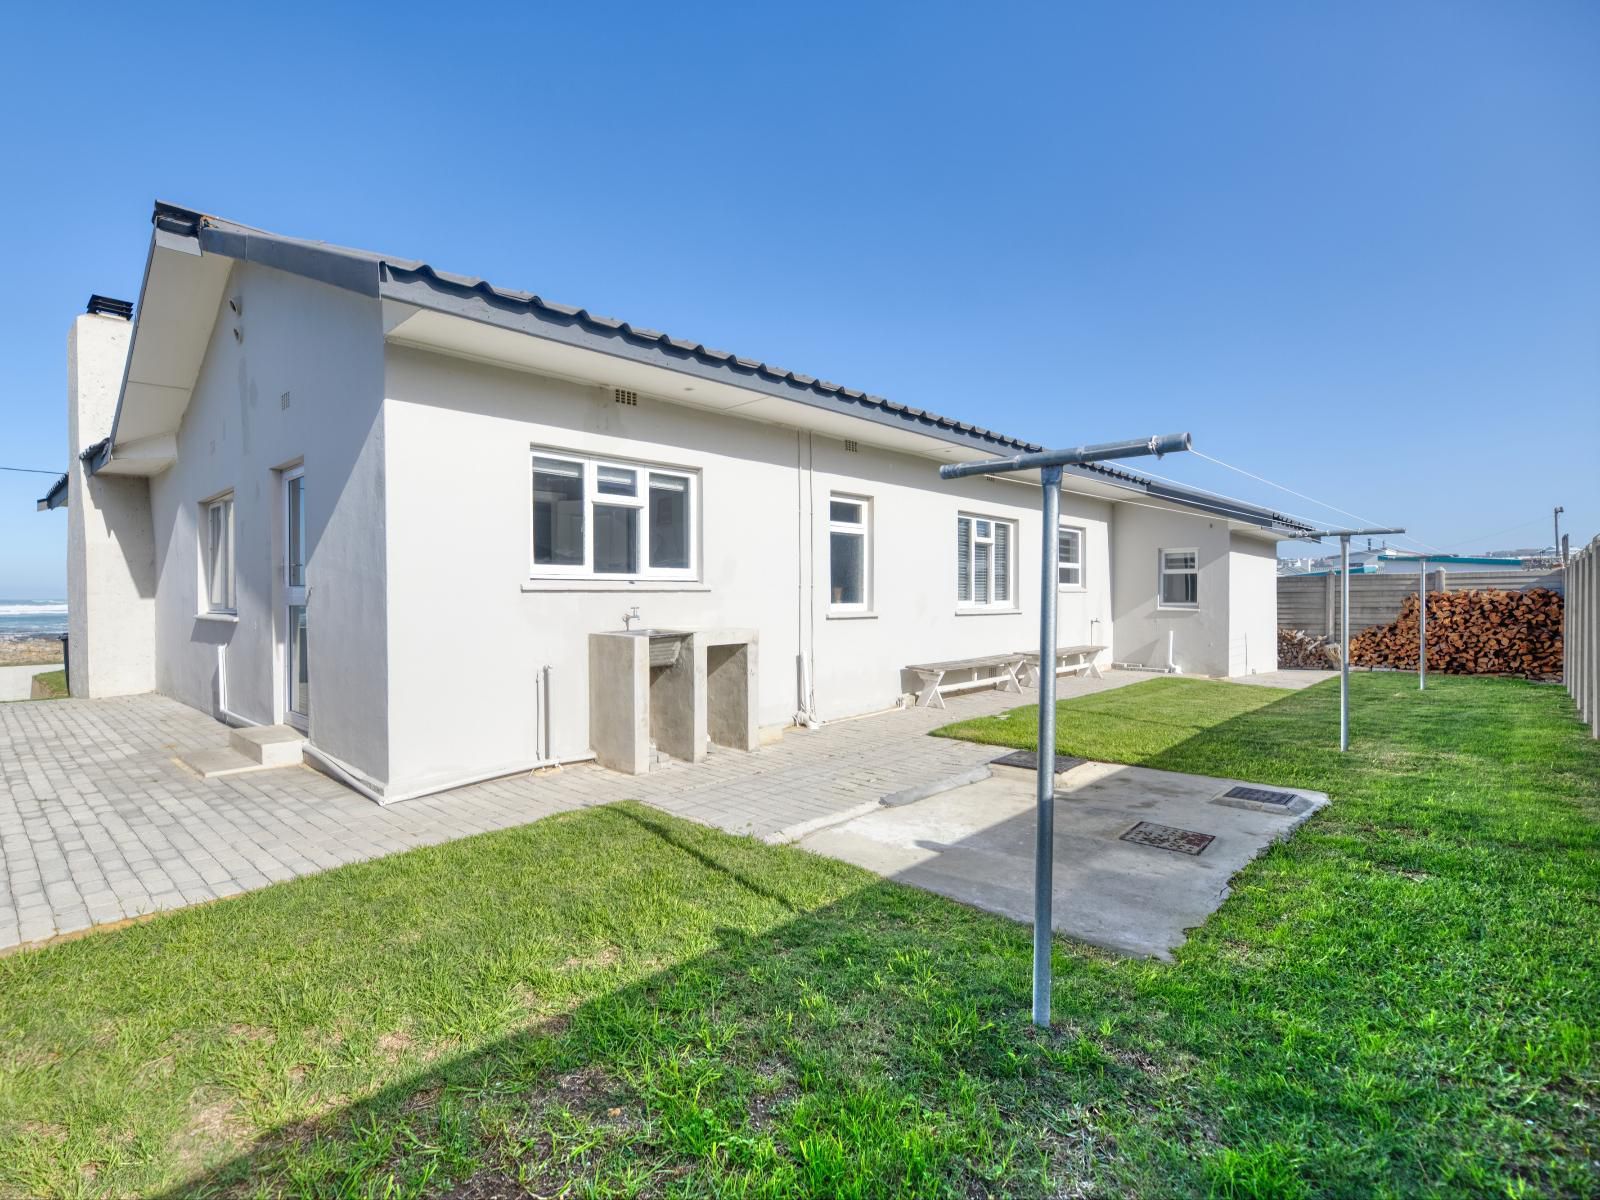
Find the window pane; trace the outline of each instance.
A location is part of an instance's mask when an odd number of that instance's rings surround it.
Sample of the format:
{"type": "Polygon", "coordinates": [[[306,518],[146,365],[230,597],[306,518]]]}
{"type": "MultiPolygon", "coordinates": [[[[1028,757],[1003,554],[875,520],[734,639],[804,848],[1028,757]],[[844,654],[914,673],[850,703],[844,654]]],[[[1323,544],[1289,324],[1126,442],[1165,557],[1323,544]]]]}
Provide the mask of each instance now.
{"type": "Polygon", "coordinates": [[[974,563],[974,578],[973,601],[978,604],[988,604],[990,599],[989,584],[990,556],[991,544],[979,541],[975,546],[974,563]]]}
{"type": "Polygon", "coordinates": [[[865,538],[862,534],[834,531],[831,535],[831,602],[836,605],[864,605],[865,551],[865,538]]]}
{"type": "Polygon", "coordinates": [[[608,466],[596,466],[597,489],[600,494],[623,496],[637,496],[637,473],[630,469],[608,466]]]}
{"type": "Polygon", "coordinates": [[[1177,551],[1175,552],[1164,552],[1164,565],[1167,570],[1193,570],[1197,567],[1195,551],[1177,551]]]}
{"type": "Polygon", "coordinates": [[[534,562],[543,565],[581,566],[584,561],[584,505],[582,464],[558,459],[535,457],[533,461],[534,512],[533,517],[534,562]]]}
{"type": "Polygon", "coordinates": [[[976,532],[979,538],[987,538],[991,536],[991,523],[986,520],[978,520],[976,532]]]}
{"type": "Polygon", "coordinates": [[[217,607],[229,610],[234,608],[232,529],[232,501],[226,501],[218,506],[220,535],[218,552],[220,581],[220,589],[217,599],[217,607]]]}
{"type": "Polygon", "coordinates": [[[206,550],[208,607],[214,610],[223,607],[224,587],[222,557],[222,510],[220,504],[207,507],[207,535],[206,550]]]}
{"type": "Polygon", "coordinates": [[[832,499],[830,503],[830,519],[834,522],[858,524],[862,522],[862,504],[855,502],[832,499]]]}
{"type": "Polygon", "coordinates": [[[598,573],[619,574],[636,574],[639,569],[638,538],[639,530],[639,510],[634,507],[596,504],[594,508],[594,571],[598,573]]]}
{"type": "Polygon", "coordinates": [[[1010,524],[996,522],[994,526],[994,582],[993,589],[995,603],[1009,603],[1009,574],[1010,570],[1009,547],[1010,524]]]}
{"type": "Polygon", "coordinates": [[[689,564],[689,481],[682,477],[652,473],[649,477],[649,563],[652,568],[687,568],[689,564]]]}
{"type": "Polygon", "coordinates": [[[971,601],[971,565],[970,560],[971,538],[971,520],[966,518],[958,518],[958,602],[966,603],[971,601]]]}
{"type": "Polygon", "coordinates": [[[303,586],[305,582],[304,523],[304,476],[297,476],[290,479],[287,486],[288,498],[288,583],[292,586],[303,586]]]}
{"type": "Polygon", "coordinates": [[[1081,581],[1081,564],[1082,542],[1080,532],[1075,529],[1061,529],[1058,534],[1058,552],[1059,556],[1058,579],[1060,584],[1066,586],[1078,586],[1081,581]]]}
{"type": "Polygon", "coordinates": [[[1162,578],[1162,603],[1174,605],[1193,605],[1197,603],[1197,574],[1188,572],[1164,574],[1162,578]]]}
{"type": "Polygon", "coordinates": [[[307,609],[303,606],[294,606],[289,609],[289,627],[290,681],[291,692],[289,704],[292,711],[303,716],[309,716],[309,687],[307,621],[307,609]]]}

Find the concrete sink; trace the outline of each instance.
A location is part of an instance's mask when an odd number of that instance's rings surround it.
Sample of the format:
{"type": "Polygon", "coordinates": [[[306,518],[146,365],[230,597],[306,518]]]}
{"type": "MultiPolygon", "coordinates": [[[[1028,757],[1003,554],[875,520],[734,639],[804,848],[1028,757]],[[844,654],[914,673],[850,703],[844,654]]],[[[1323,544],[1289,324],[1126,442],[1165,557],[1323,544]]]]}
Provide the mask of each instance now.
{"type": "Polygon", "coordinates": [[[671,666],[676,663],[681,653],[684,639],[688,636],[687,632],[649,628],[625,631],[626,636],[649,638],[649,663],[651,667],[671,666]]]}

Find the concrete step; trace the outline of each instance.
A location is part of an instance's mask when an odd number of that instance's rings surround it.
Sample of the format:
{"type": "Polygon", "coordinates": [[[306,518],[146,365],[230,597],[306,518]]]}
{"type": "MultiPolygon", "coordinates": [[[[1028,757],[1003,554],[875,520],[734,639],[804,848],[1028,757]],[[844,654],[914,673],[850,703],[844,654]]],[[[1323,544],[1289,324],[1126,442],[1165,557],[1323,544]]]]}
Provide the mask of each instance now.
{"type": "Polygon", "coordinates": [[[287,725],[274,725],[235,729],[230,732],[230,745],[233,750],[263,767],[278,767],[296,765],[302,762],[305,737],[301,732],[287,725]]]}
{"type": "Polygon", "coordinates": [[[262,764],[232,748],[224,747],[214,747],[192,752],[181,757],[180,761],[203,777],[208,779],[267,769],[262,764]]]}

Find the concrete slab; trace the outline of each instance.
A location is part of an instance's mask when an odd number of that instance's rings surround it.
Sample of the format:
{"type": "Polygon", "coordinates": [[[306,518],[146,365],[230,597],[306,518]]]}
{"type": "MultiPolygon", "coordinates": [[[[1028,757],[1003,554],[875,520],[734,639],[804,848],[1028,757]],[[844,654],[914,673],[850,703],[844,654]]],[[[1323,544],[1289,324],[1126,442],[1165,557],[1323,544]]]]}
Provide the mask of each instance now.
{"type": "MultiPolygon", "coordinates": [[[[1222,904],[1233,875],[1274,841],[1286,836],[1329,800],[1323,793],[1281,788],[1295,797],[1286,807],[1225,799],[1225,792],[1247,782],[1090,762],[1057,778],[1053,928],[1069,938],[1131,955],[1166,958],[1222,904]],[[1212,837],[1198,855],[1122,839],[1140,821],[1212,837]]],[[[1031,921],[1035,810],[1034,771],[995,765],[990,778],[901,807],[886,807],[809,835],[797,843],[807,850],[853,863],[882,875],[1021,921],[1031,921]]],[[[1176,845],[1192,840],[1156,832],[1156,841],[1176,845]]]]}
{"type": "Polygon", "coordinates": [[[1301,690],[1328,679],[1337,678],[1340,672],[1334,670],[1297,669],[1286,669],[1248,675],[1227,677],[1221,681],[1249,685],[1282,688],[1292,690],[1301,690]]]}

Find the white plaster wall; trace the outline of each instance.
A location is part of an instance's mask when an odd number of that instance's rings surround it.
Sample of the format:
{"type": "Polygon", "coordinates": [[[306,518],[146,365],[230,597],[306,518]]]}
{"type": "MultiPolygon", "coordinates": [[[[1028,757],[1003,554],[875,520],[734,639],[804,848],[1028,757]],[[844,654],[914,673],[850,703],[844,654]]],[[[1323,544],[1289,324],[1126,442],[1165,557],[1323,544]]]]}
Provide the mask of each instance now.
{"type": "MultiPolygon", "coordinates": [[[[984,478],[947,483],[938,479],[933,461],[867,448],[849,453],[838,440],[813,438],[816,520],[811,529],[816,568],[814,587],[808,573],[806,607],[814,624],[817,715],[826,720],[889,707],[915,682],[901,679],[901,669],[910,664],[1037,648],[1040,556],[1039,492],[1035,486],[984,478]],[[956,520],[963,511],[1018,521],[1015,613],[957,611],[956,520]],[[872,617],[830,614],[828,499],[835,492],[872,499],[872,617]]],[[[1087,644],[1110,644],[1109,503],[1068,493],[1062,496],[1062,522],[1084,528],[1087,564],[1084,589],[1058,589],[1057,645],[1087,644]]]]}
{"type": "Polygon", "coordinates": [[[1225,521],[1142,506],[1118,505],[1112,527],[1114,660],[1155,666],[1165,662],[1168,632],[1174,633],[1174,658],[1185,675],[1229,675],[1230,534],[1225,521]],[[1196,547],[1200,569],[1197,610],[1158,607],[1159,550],[1196,547]]]}
{"type": "Polygon", "coordinates": [[[157,533],[159,588],[156,627],[158,690],[204,711],[218,713],[224,689],[228,711],[249,722],[268,724],[282,720],[285,686],[279,638],[284,624],[281,468],[303,460],[306,471],[308,630],[312,699],[309,739],[315,746],[374,779],[388,773],[381,320],[378,301],[261,266],[235,263],[178,439],[177,464],[152,481],[150,506],[157,533]],[[235,496],[236,623],[203,616],[201,509],[204,501],[231,488],[235,496]],[[226,303],[237,296],[243,312],[236,316],[226,303]]]}
{"type": "Polygon", "coordinates": [[[89,698],[142,693],[155,688],[155,552],[146,479],[88,475],[79,453],[109,434],[131,341],[131,322],[104,314],[83,314],[76,318],[68,336],[68,576],[69,688],[74,696],[89,698]]]}
{"type": "Polygon", "coordinates": [[[1277,566],[1276,543],[1234,531],[1231,536],[1229,558],[1229,616],[1230,628],[1229,675],[1253,674],[1277,669],[1277,566]]]}
{"type": "MultiPolygon", "coordinates": [[[[787,724],[797,710],[797,655],[814,654],[817,713],[826,719],[880,709],[897,701],[906,663],[1020,649],[1037,639],[1038,493],[1025,485],[980,479],[943,483],[931,461],[864,448],[851,454],[833,439],[641,398],[638,407],[616,405],[608,390],[391,345],[387,359],[388,565],[392,767],[388,791],[398,794],[524,767],[538,755],[537,673],[552,666],[553,752],[563,758],[588,752],[587,634],[622,627],[622,612],[637,604],[646,626],[752,626],[760,632],[759,719],[763,726],[787,724]],[[530,582],[530,448],[534,445],[662,463],[701,471],[702,579],[697,585],[530,582]],[[1020,520],[1017,613],[958,617],[955,602],[955,516],[960,509],[1020,520]],[[827,497],[834,488],[874,499],[874,619],[829,620],[827,497]]],[[[1086,641],[1089,617],[1109,621],[1108,505],[1066,496],[1062,509],[1088,528],[1089,588],[1062,596],[1062,640],[1086,641]]]]}

